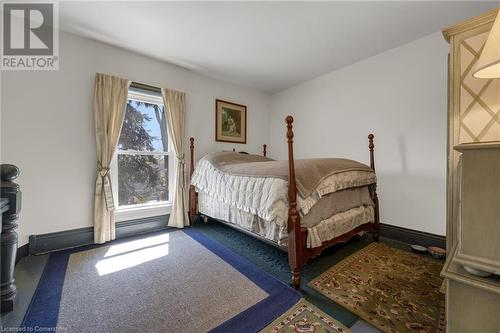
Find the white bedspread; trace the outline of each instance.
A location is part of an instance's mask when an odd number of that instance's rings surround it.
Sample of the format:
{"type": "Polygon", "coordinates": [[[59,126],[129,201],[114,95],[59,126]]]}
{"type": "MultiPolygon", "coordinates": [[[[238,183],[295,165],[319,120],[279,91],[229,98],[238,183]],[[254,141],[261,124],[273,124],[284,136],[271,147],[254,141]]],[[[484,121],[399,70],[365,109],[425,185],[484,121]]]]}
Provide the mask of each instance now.
{"type": "Polygon", "coordinates": [[[256,215],[267,221],[273,222],[280,226],[285,226],[288,218],[288,185],[287,181],[276,178],[268,178],[235,176],[226,174],[213,167],[207,160],[200,159],[191,180],[191,184],[195,186],[197,192],[205,193],[227,204],[254,215],[256,215]]]}
{"type": "MultiPolygon", "coordinates": [[[[198,163],[191,180],[191,184],[195,186],[197,192],[208,194],[213,197],[229,205],[273,223],[281,227],[286,227],[288,216],[289,203],[288,198],[288,181],[279,178],[265,177],[252,177],[229,175],[218,170],[208,161],[202,158],[198,163]]],[[[326,194],[348,188],[370,184],[376,181],[375,175],[371,172],[359,171],[351,171],[328,176],[308,198],[297,197],[298,210],[303,217],[319,199],[326,194]]]]}

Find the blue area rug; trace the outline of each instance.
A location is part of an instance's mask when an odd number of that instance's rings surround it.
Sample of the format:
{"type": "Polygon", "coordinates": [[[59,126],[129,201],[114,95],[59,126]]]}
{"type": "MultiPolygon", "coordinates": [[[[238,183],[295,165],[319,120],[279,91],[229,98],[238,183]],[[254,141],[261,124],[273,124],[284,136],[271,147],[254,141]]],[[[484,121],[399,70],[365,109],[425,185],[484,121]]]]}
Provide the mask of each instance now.
{"type": "MultiPolygon", "coordinates": [[[[302,296],[296,291],[270,275],[253,263],[195,228],[185,229],[185,233],[239,272],[268,294],[267,297],[214,328],[211,332],[256,332],[263,328],[293,306],[302,296]]],[[[37,327],[53,331],[57,329],[62,294],[70,256],[79,252],[95,249],[111,244],[107,244],[100,246],[89,246],[57,252],[50,255],[45,269],[22,324],[22,329],[28,330],[37,327]]],[[[130,238],[110,243],[114,245],[131,241],[130,238]]],[[[163,331],[168,333],[168,327],[163,331]]]]}

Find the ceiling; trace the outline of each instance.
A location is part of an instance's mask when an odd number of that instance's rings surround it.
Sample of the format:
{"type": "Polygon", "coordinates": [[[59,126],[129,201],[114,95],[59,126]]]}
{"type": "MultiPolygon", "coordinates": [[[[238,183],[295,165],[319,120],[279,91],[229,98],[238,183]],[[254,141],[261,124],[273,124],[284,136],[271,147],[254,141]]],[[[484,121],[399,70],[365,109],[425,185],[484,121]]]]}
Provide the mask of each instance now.
{"type": "Polygon", "coordinates": [[[166,61],[215,78],[253,88],[264,92],[273,93],[435,32],[457,21],[470,17],[499,6],[499,1],[481,2],[477,1],[363,2],[166,2],[151,1],[122,2],[60,2],[60,27],[64,30],[166,61]]]}

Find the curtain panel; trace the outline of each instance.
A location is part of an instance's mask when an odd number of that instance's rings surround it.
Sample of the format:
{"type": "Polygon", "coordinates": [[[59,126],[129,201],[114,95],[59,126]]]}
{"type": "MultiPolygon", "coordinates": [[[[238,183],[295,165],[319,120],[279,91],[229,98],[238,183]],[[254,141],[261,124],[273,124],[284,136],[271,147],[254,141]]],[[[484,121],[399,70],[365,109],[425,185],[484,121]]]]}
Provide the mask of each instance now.
{"type": "Polygon", "coordinates": [[[176,156],[177,164],[175,188],[173,199],[173,204],[168,224],[169,226],[179,228],[189,225],[186,189],[187,185],[186,181],[184,147],[185,125],[186,101],[186,97],[185,93],[164,88],[162,88],[162,94],[165,108],[166,118],[170,136],[176,156]]]}
{"type": "Polygon", "coordinates": [[[115,226],[114,203],[111,186],[110,165],[116,149],[124,119],[129,88],[131,81],[113,76],[97,73],[95,79],[94,101],[93,108],[95,124],[95,130],[97,153],[97,174],[95,187],[94,204],[94,242],[101,244],[116,238],[115,226]]]}

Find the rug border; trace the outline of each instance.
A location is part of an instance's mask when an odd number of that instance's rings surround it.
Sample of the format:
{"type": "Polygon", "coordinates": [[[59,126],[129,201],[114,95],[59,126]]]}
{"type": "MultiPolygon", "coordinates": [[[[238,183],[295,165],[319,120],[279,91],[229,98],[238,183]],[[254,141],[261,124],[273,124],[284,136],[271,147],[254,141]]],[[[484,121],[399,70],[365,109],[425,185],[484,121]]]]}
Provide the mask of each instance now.
{"type": "Polygon", "coordinates": [[[29,327],[52,328],[56,328],[58,320],[60,306],[60,302],[70,253],[61,253],[63,251],[54,253],[49,256],[37,286],[22,321],[20,328],[25,329],[29,327]],[[37,298],[42,298],[43,302],[34,302],[37,298]],[[50,304],[48,307],[46,303],[50,304]]]}
{"type": "Polygon", "coordinates": [[[216,241],[191,228],[187,228],[183,230],[164,230],[122,239],[102,244],[95,244],[58,251],[50,253],[41,277],[22,322],[20,328],[32,327],[57,328],[61,299],[68,261],[71,254],[81,252],[134,240],[139,238],[178,231],[182,231],[217,256],[237,270],[269,295],[269,296],[216,327],[210,331],[215,333],[240,331],[248,332],[261,330],[293,306],[302,297],[300,293],[278,280],[235,252],[216,241]]]}
{"type": "MultiPolygon", "coordinates": [[[[351,257],[353,257],[360,252],[368,252],[371,248],[379,245],[383,245],[395,250],[400,251],[421,257],[416,254],[396,248],[380,242],[373,242],[354,253],[343,259],[332,267],[319,275],[308,283],[308,286],[315,290],[322,295],[343,307],[347,310],[359,316],[360,318],[384,332],[388,332],[387,330],[387,326],[381,326],[379,322],[372,319],[370,320],[364,313],[359,310],[350,309],[345,306],[345,304],[335,299],[319,290],[314,284],[318,280],[329,272],[331,268],[338,266],[337,270],[341,269],[352,261],[351,257]]],[[[440,307],[440,317],[438,320],[438,325],[437,329],[435,333],[444,333],[442,325],[443,319],[445,322],[445,300],[443,300],[440,307]]],[[[434,259],[428,258],[422,256],[421,258],[428,261],[434,262],[434,259]]]]}

